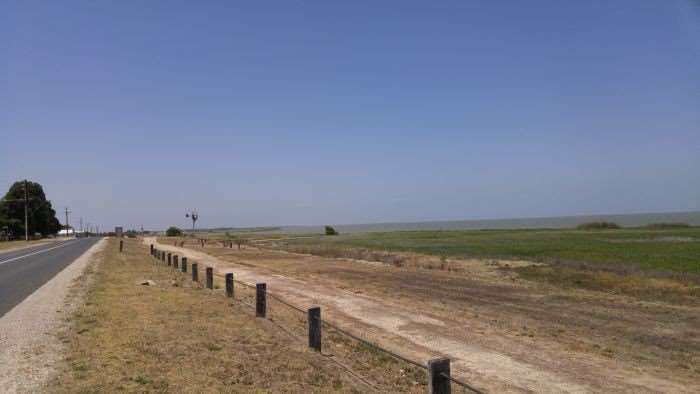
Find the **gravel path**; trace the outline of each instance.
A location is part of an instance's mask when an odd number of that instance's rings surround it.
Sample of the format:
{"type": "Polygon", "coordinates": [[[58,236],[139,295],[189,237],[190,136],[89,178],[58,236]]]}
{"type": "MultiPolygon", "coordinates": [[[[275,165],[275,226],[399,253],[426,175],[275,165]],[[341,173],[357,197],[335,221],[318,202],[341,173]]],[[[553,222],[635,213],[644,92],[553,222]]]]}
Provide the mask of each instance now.
{"type": "Polygon", "coordinates": [[[56,334],[65,329],[66,325],[65,317],[71,312],[73,304],[66,302],[72,281],[80,276],[92,260],[94,255],[104,247],[106,240],[101,240],[58,274],[6,314],[0,320],[0,393],[34,393],[41,390],[42,386],[50,375],[56,362],[61,358],[62,345],[56,334]]]}

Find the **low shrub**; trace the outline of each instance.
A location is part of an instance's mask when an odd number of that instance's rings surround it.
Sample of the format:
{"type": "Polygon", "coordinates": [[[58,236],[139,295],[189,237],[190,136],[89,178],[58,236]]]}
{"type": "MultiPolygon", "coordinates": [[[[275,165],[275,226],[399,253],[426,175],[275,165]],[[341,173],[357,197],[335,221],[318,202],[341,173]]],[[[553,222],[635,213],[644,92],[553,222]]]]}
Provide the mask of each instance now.
{"type": "Polygon", "coordinates": [[[177,227],[173,226],[170,226],[166,231],[166,236],[171,237],[177,236],[181,236],[182,234],[182,230],[177,227]]]}
{"type": "Polygon", "coordinates": [[[622,228],[616,223],[612,222],[600,221],[591,222],[579,224],[576,228],[579,230],[590,230],[611,229],[617,229],[622,228]]]}
{"type": "Polygon", "coordinates": [[[653,229],[679,229],[688,228],[692,227],[689,224],[685,223],[651,223],[646,226],[646,228],[653,229]]]}
{"type": "Polygon", "coordinates": [[[333,227],[329,226],[325,226],[325,235],[333,236],[335,235],[339,235],[339,234],[333,227]]]}

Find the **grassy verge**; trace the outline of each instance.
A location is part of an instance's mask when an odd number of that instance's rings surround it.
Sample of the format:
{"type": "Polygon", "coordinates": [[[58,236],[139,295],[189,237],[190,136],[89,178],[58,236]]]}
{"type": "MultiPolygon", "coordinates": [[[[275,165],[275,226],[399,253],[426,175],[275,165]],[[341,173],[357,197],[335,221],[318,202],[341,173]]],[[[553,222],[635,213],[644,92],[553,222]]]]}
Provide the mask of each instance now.
{"type": "Polygon", "coordinates": [[[10,249],[25,247],[47,242],[47,240],[34,240],[26,241],[22,240],[4,241],[0,241],[0,251],[10,249]]]}
{"type": "Polygon", "coordinates": [[[94,272],[92,282],[85,295],[85,302],[72,317],[72,330],[64,340],[69,344],[65,360],[50,387],[56,393],[126,392],[358,392],[352,379],[318,355],[305,349],[304,344],[291,339],[268,321],[254,318],[252,311],[240,303],[235,304],[224,298],[219,290],[208,291],[188,280],[186,276],[154,263],[147,250],[135,240],[126,240],[125,253],[119,254],[116,240],[111,240],[94,272]],[[154,286],[144,286],[139,283],[147,278],[156,282],[154,286]]]}

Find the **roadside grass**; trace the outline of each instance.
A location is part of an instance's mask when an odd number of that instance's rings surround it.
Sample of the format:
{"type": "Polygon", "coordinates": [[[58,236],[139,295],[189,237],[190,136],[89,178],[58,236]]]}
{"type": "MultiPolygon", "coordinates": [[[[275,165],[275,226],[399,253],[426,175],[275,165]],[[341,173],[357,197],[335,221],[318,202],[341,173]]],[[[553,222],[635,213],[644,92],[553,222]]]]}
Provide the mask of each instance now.
{"type": "Polygon", "coordinates": [[[188,276],[154,263],[145,247],[137,240],[125,240],[124,253],[119,254],[117,239],[111,239],[92,275],[82,304],[72,316],[70,333],[63,339],[68,345],[68,350],[59,372],[49,386],[49,391],[58,393],[131,392],[362,392],[354,387],[358,385],[342,371],[288,337],[268,321],[255,318],[251,310],[239,303],[233,303],[221,296],[221,290],[209,291],[187,280],[188,276]],[[156,281],[154,286],[139,285],[145,279],[156,281]]]}
{"type": "Polygon", "coordinates": [[[39,240],[32,240],[28,241],[22,240],[0,241],[0,251],[9,249],[20,248],[26,246],[30,246],[48,242],[48,239],[43,239],[39,240]]]}

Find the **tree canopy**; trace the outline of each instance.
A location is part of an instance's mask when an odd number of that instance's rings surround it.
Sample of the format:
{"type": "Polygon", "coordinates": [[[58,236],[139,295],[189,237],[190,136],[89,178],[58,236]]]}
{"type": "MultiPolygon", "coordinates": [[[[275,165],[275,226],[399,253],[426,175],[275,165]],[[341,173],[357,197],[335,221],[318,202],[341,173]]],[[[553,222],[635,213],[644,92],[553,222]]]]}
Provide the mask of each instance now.
{"type": "Polygon", "coordinates": [[[182,230],[177,227],[173,226],[170,226],[166,231],[166,236],[170,237],[173,236],[178,236],[182,235],[182,230]]]}
{"type": "MultiPolygon", "coordinates": [[[[39,233],[43,236],[57,233],[61,227],[61,225],[56,216],[56,212],[52,207],[51,202],[47,200],[43,188],[39,183],[31,182],[27,182],[28,208],[28,224],[29,234],[32,235],[39,233]]],[[[16,237],[22,236],[25,232],[24,221],[24,197],[25,199],[24,181],[18,181],[13,184],[0,202],[0,231],[7,229],[9,233],[16,237]]]]}

